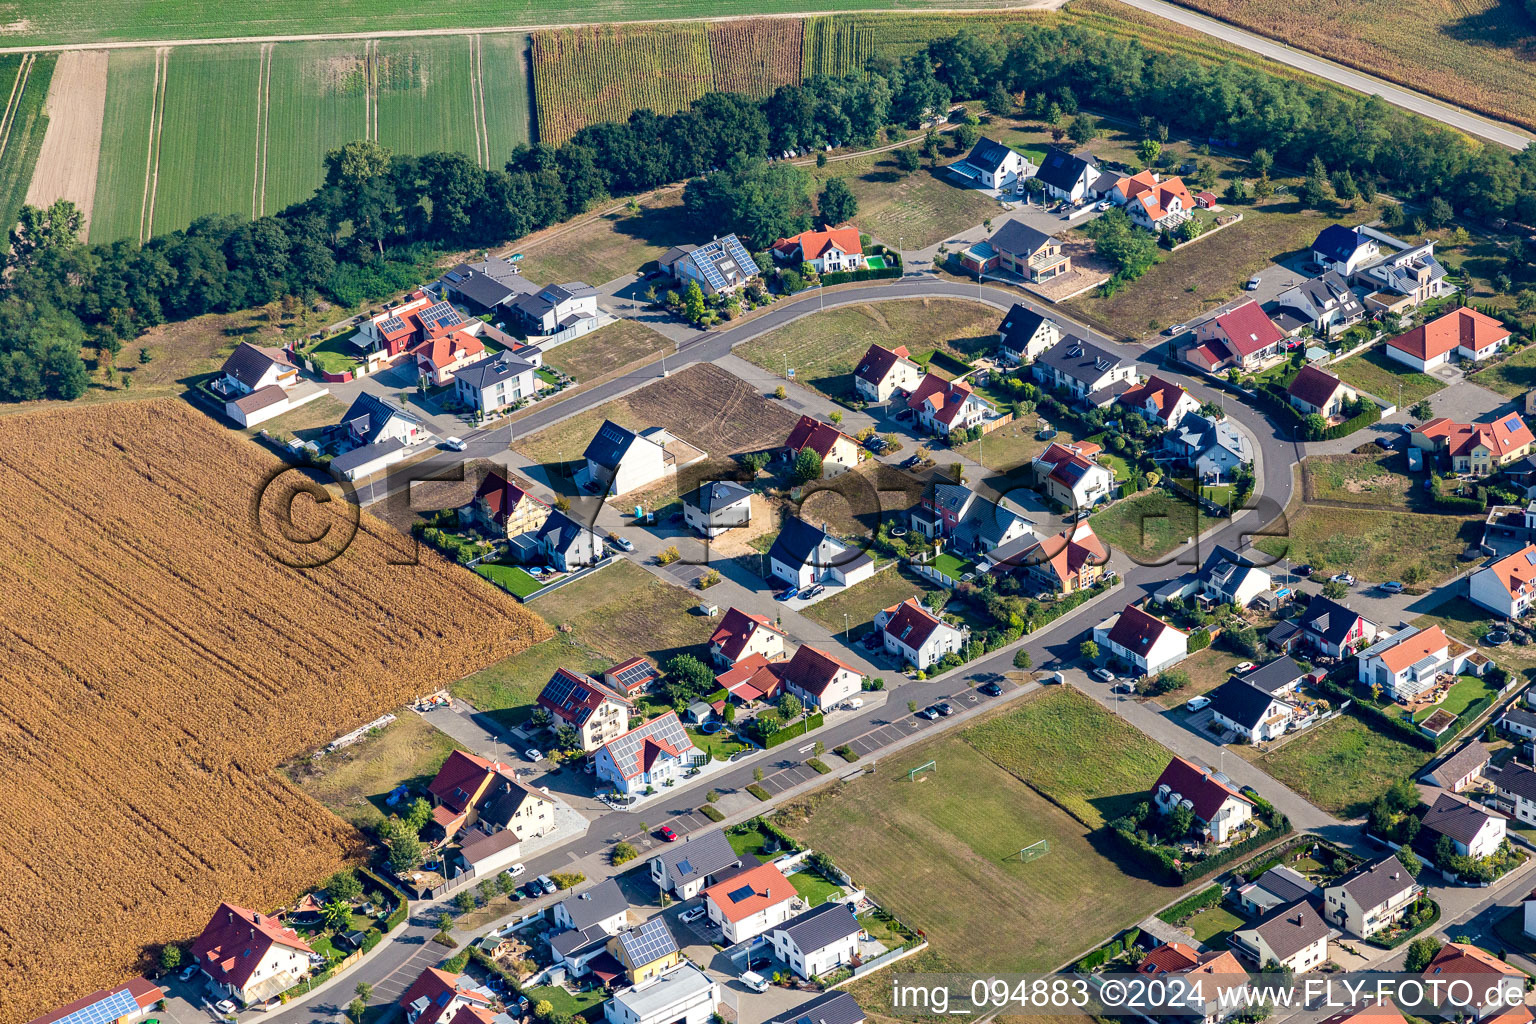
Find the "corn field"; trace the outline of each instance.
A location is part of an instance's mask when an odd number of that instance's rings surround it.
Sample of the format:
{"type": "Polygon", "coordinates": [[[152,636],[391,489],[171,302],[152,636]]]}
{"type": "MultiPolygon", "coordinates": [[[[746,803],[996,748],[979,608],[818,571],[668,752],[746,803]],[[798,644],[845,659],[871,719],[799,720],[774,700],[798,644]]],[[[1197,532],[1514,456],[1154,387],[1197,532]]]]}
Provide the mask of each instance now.
{"type": "MultiPolygon", "coordinates": [[[[490,586],[424,550],[418,565],[389,565],[403,539],[364,514],[351,547],[323,568],[291,570],[267,554],[252,524],[253,506],[270,523],[274,501],[253,499],[279,463],[181,403],[165,399],[13,416],[0,464],[9,509],[0,524],[0,544],[9,554],[6,586],[0,589],[0,771],[8,793],[0,808],[0,861],[10,896],[0,903],[0,1005],[7,1020],[23,1020],[142,969],[146,948],[194,937],[220,899],[270,912],[362,852],[363,837],[275,773],[277,764],[548,635],[544,622],[490,586]]],[[[348,523],[341,501],[318,505],[301,500],[294,518],[301,531],[348,523]]]]}
{"type": "Polygon", "coordinates": [[[707,27],[715,90],[746,94],[755,98],[766,97],[781,85],[798,84],[801,79],[803,19],[752,19],[712,23],[707,27]]]}
{"type": "Polygon", "coordinates": [[[805,78],[820,74],[837,77],[859,70],[873,54],[873,38],[868,29],[860,27],[847,18],[839,16],[822,16],[805,20],[802,67],[805,78]]]}

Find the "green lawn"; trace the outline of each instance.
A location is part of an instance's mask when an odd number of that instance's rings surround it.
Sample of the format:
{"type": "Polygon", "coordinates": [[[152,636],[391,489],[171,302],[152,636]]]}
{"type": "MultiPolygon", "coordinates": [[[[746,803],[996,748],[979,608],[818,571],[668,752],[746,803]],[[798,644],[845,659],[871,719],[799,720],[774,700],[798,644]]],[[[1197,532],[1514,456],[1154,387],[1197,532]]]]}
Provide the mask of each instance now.
{"type": "Polygon", "coordinates": [[[1327,366],[1326,370],[1352,386],[1388,401],[1398,403],[1405,409],[1443,389],[1446,383],[1433,375],[1415,372],[1384,355],[1382,346],[1377,346],[1364,353],[1327,366]]]}
{"type": "Polygon", "coordinates": [[[1307,457],[1301,462],[1310,498],[1347,503],[1394,505],[1406,509],[1411,507],[1419,492],[1418,480],[1407,472],[1406,455],[1399,451],[1379,452],[1368,454],[1345,454],[1307,457]]]}
{"type": "Polygon", "coordinates": [[[845,615],[848,630],[853,637],[859,637],[871,627],[874,616],[884,608],[891,607],[910,597],[919,597],[937,588],[931,583],[900,566],[876,572],[870,579],[822,600],[806,609],[803,614],[833,632],[842,632],[845,628],[845,615]]]}
{"type": "Polygon", "coordinates": [[[1155,702],[1165,708],[1174,708],[1201,694],[1206,693],[1225,682],[1229,677],[1234,666],[1245,659],[1215,647],[1211,647],[1190,656],[1176,666],[1176,670],[1185,673],[1189,679],[1189,684],[1154,698],[1155,702]]]}
{"type": "Polygon", "coordinates": [[[1289,741],[1278,750],[1259,758],[1257,764],[1270,774],[1324,810],[1345,817],[1358,817],[1394,780],[1413,775],[1431,757],[1426,751],[1373,730],[1347,713],[1315,727],[1289,741]]]}
{"type": "Polygon", "coordinates": [[[475,571],[487,579],[499,585],[517,597],[523,598],[541,589],[545,584],[540,582],[520,567],[491,563],[481,563],[475,567],[475,571]]]}
{"type": "Polygon", "coordinates": [[[1159,488],[1146,491],[1135,497],[1122,500],[1091,516],[1090,525],[1104,544],[1122,551],[1141,562],[1153,564],[1215,521],[1200,513],[1194,505],[1166,490],[1159,488]]]}
{"type": "Polygon", "coordinates": [[[1255,546],[1266,553],[1333,572],[1348,570],[1366,583],[1403,579],[1407,569],[1416,566],[1425,572],[1424,584],[1431,587],[1463,568],[1457,557],[1481,535],[1482,518],[1312,506],[1294,507],[1272,529],[1285,531],[1284,535],[1256,538],[1255,546]]]}
{"type": "MultiPolygon", "coordinates": [[[[1001,213],[997,202],[982,192],[953,182],[943,167],[925,167],[910,173],[900,171],[891,152],[829,163],[826,167],[813,170],[818,192],[823,181],[832,176],[842,177],[848,183],[858,202],[857,223],[861,230],[894,247],[906,249],[922,248],[945,240],[1001,213]]],[[[952,162],[954,156],[946,156],[944,163],[952,162]]]]}
{"type": "Polygon", "coordinates": [[[1011,476],[1030,473],[1032,460],[1053,442],[1072,443],[1081,440],[1064,424],[1051,424],[1058,431],[1054,437],[1043,439],[1036,436],[1039,431],[1040,417],[1031,415],[999,427],[978,440],[961,445],[957,450],[968,459],[1011,476]]]}
{"type": "Polygon", "coordinates": [[[1193,929],[1193,939],[1211,949],[1221,949],[1226,947],[1226,940],[1236,930],[1245,926],[1248,921],[1220,905],[1203,910],[1183,923],[1193,929]]]}
{"type": "MultiPolygon", "coordinates": [[[[1470,675],[1463,675],[1451,687],[1445,698],[1438,704],[1420,710],[1412,719],[1417,723],[1421,723],[1437,710],[1443,710],[1453,715],[1460,716],[1470,704],[1482,697],[1496,695],[1497,689],[1483,679],[1470,675]]],[[[1387,709],[1389,713],[1402,717],[1404,710],[1401,705],[1393,704],[1387,709]]],[[[1457,730],[1464,728],[1467,723],[1458,723],[1457,730]]]]}
{"type": "Polygon", "coordinates": [[[843,894],[842,888],[812,871],[800,871],[789,876],[789,880],[797,892],[806,902],[808,906],[815,907],[843,894]]]}
{"type": "Polygon", "coordinates": [[[936,570],[954,580],[959,581],[964,574],[973,570],[973,565],[970,561],[959,558],[945,552],[936,556],[931,563],[936,570]]]}
{"type": "Polygon", "coordinates": [[[581,1014],[602,1004],[606,998],[606,992],[600,987],[595,987],[579,994],[573,995],[562,986],[544,986],[525,990],[524,994],[532,1004],[547,1000],[558,1014],[581,1014]]]}
{"type": "Polygon", "coordinates": [[[735,852],[740,855],[751,854],[761,859],[770,858],[776,854],[768,852],[768,847],[779,841],[762,829],[755,827],[751,829],[730,834],[727,838],[735,852]]]}
{"type": "Polygon", "coordinates": [[[717,760],[725,760],[738,751],[745,749],[748,745],[735,737],[728,728],[708,735],[693,727],[688,727],[686,731],[696,747],[705,752],[709,753],[717,760]]]}
{"type": "MultiPolygon", "coordinates": [[[[1413,625],[1426,628],[1432,625],[1440,625],[1447,634],[1469,644],[1476,645],[1483,644],[1483,637],[1498,624],[1489,612],[1463,598],[1458,597],[1434,607],[1429,613],[1411,621],[1413,625]]],[[[1527,679],[1536,678],[1536,645],[1519,646],[1512,643],[1493,649],[1484,648],[1486,653],[1513,675],[1524,675],[1527,679]]]]}
{"type": "Polygon", "coordinates": [[[1519,398],[1536,386],[1536,347],[1527,347],[1495,365],[1476,373],[1471,379],[1477,383],[1508,398],[1519,398]]]}
{"type": "Polygon", "coordinates": [[[314,363],[317,369],[325,372],[336,373],[348,372],[356,369],[362,364],[356,349],[349,341],[357,332],[357,328],[351,328],[323,340],[305,353],[314,363]]]}

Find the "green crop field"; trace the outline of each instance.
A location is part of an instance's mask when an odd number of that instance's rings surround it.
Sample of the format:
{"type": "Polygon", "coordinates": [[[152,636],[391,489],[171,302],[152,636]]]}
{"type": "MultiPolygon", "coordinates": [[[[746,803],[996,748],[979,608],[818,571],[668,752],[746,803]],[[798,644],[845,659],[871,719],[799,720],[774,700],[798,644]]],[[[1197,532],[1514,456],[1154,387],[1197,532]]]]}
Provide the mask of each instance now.
{"type": "Polygon", "coordinates": [[[374,43],[375,137],[386,148],[396,152],[415,153],[452,150],[481,158],[483,145],[474,96],[472,40],[477,37],[442,37],[427,39],[388,39],[374,43]]]}
{"type": "Polygon", "coordinates": [[[158,65],[155,50],[114,50],[109,57],[108,87],[105,101],[102,142],[90,231],[91,242],[141,237],[146,175],[158,65]]]}
{"type": "MultiPolygon", "coordinates": [[[[38,55],[7,55],[0,58],[0,88],[4,88],[8,99],[0,125],[0,214],[5,225],[14,224],[29,187],[48,121],[43,109],[57,58],[54,54],[38,55]]],[[[0,248],[7,244],[0,239],[0,248]]]]}
{"type": "Polygon", "coordinates": [[[366,130],[367,90],[363,40],[288,43],[272,47],[266,121],[273,128],[267,134],[263,197],[266,213],[273,213],[308,197],[324,178],[324,155],[350,141],[364,137],[366,130]]]}

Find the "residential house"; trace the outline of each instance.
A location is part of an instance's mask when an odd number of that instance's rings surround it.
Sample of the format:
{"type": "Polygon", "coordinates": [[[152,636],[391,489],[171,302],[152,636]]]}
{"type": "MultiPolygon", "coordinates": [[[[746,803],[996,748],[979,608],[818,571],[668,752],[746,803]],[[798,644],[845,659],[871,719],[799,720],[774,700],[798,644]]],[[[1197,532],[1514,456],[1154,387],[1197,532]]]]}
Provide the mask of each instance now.
{"type": "MultiPolygon", "coordinates": [[[[1435,835],[1449,837],[1457,854],[1477,859],[1486,858],[1494,854],[1505,840],[1507,818],[1451,793],[1441,793],[1436,799],[1422,819],[1422,828],[1435,835]]],[[[1437,843],[1437,839],[1430,843],[1431,848],[1437,843]]]]}
{"type": "Polygon", "coordinates": [[[403,302],[362,322],[348,341],[361,352],[375,357],[388,364],[403,357],[423,342],[457,333],[475,333],[475,326],[465,321],[451,303],[438,300],[423,290],[418,290],[403,302]]]}
{"type": "Polygon", "coordinates": [[[1132,222],[1141,227],[1158,232],[1171,231],[1188,219],[1196,204],[1187,187],[1179,176],[1158,181],[1154,174],[1151,184],[1141,179],[1148,171],[1136,176],[1122,180],[1128,183],[1129,198],[1124,207],[1132,222]]]}
{"type": "Polygon", "coordinates": [[[760,654],[750,654],[729,669],[716,675],[716,681],[720,689],[725,689],[736,704],[745,706],[757,701],[771,701],[777,696],[784,683],[783,673],[787,660],[770,661],[760,654]]]}
{"type": "Polygon", "coordinates": [[[812,980],[855,961],[862,927],[848,903],[828,901],[773,929],[768,934],[768,939],[776,957],[788,965],[795,974],[806,980],[812,980]]]}
{"type": "Polygon", "coordinates": [[[860,692],[863,677],[860,672],[839,659],[807,644],[801,645],[787,663],[777,667],[776,672],[785,687],[799,698],[806,707],[825,711],[860,692]]]}
{"type": "Polygon", "coordinates": [[[1365,302],[1368,310],[1399,312],[1419,306],[1424,302],[1451,294],[1455,289],[1446,279],[1444,268],[1434,254],[1434,241],[1426,241],[1421,245],[1381,259],[1358,270],[1355,276],[1356,283],[1378,290],[1366,296],[1365,302]]]}
{"type": "Polygon", "coordinates": [[[837,539],[821,527],[815,527],[797,517],[788,517],[769,552],[770,575],[800,589],[819,582],[837,585],[851,586],[873,575],[874,561],[872,556],[837,539]]]}
{"type": "Polygon", "coordinates": [[[491,994],[480,987],[468,976],[429,967],[407,988],[397,1002],[404,1012],[406,1024],[451,1024],[460,1008],[466,1005],[488,1010],[493,1004],[491,994]]]}
{"type": "Polygon", "coordinates": [[[1036,168],[1024,155],[997,141],[982,136],[965,158],[949,167],[950,171],[982,188],[993,190],[1005,190],[1035,173],[1036,168]]]}
{"type": "Polygon", "coordinates": [[[605,419],[583,453],[585,467],[578,471],[578,482],[585,488],[611,495],[621,495],[650,485],[677,471],[679,467],[678,454],[683,454],[688,462],[695,461],[693,455],[703,456],[699,450],[680,443],[671,433],[660,427],[651,427],[638,432],[605,419]]]}
{"type": "Polygon", "coordinates": [[[493,469],[486,474],[470,503],[462,510],[465,518],[492,535],[512,537],[539,530],[552,510],[548,504],[512,482],[500,469],[493,469]]]}
{"type": "Polygon", "coordinates": [[[1181,356],[1186,362],[1208,372],[1236,368],[1246,372],[1256,372],[1281,354],[1285,336],[1266,314],[1258,302],[1250,300],[1197,326],[1194,341],[1181,356]]]}
{"type": "Polygon", "coordinates": [[[616,879],[610,878],[579,893],[568,895],[552,908],[553,922],[561,929],[584,930],[595,926],[609,935],[615,935],[627,925],[629,904],[616,879]]]}
{"type": "Polygon", "coordinates": [[[1125,661],[1140,675],[1155,675],[1183,660],[1188,654],[1188,635],[1134,605],[1128,604],[1119,612],[1094,627],[1093,638],[1104,654],[1125,661]]]}
{"type": "Polygon", "coordinates": [[[1086,519],[1075,524],[1060,534],[1040,539],[1006,561],[1006,567],[1016,568],[1053,591],[1064,594],[1070,594],[1097,584],[1103,575],[1108,559],[1107,552],[1086,519]]]}
{"type": "Polygon", "coordinates": [[[787,921],[805,908],[794,887],[775,864],[764,862],[703,890],[704,903],[710,923],[721,929],[727,946],[768,932],[787,921]]]}
{"type": "Polygon", "coordinates": [[[1249,926],[1235,929],[1231,942],[1255,960],[1262,967],[1277,964],[1295,974],[1305,973],[1321,966],[1327,961],[1327,944],[1330,928],[1309,901],[1302,900],[1285,907],[1278,908],[1249,926]]]}
{"type": "Polygon", "coordinates": [[[980,427],[998,417],[998,412],[991,404],[975,393],[970,386],[958,380],[949,381],[930,373],[925,375],[907,401],[907,407],[913,411],[917,423],[931,433],[946,437],[956,431],[980,427]]]}
{"type": "Polygon", "coordinates": [[[1378,639],[1370,646],[1358,652],[1358,680],[1369,687],[1380,686],[1392,700],[1409,701],[1431,688],[1443,674],[1459,675],[1472,649],[1450,639],[1438,625],[1422,628],[1405,625],[1391,635],[1378,639]]]}
{"type": "Polygon", "coordinates": [[[1307,365],[1302,367],[1287,389],[1290,404],[1304,415],[1320,415],[1329,420],[1344,417],[1346,403],[1355,403],[1359,397],[1358,392],[1337,377],[1313,365],[1307,365]]]}
{"type": "Polygon", "coordinates": [[[690,899],[703,889],[715,884],[743,867],[743,857],[736,852],[721,829],[717,828],[704,832],[685,835],[680,842],[665,845],[649,862],[650,877],[662,892],[670,892],[679,900],[690,899]]]}
{"type": "Polygon", "coordinates": [[[489,354],[481,340],[463,330],[429,337],[408,350],[415,361],[418,378],[429,386],[442,386],[455,378],[456,373],[473,364],[489,358],[489,354]]]}
{"type": "Polygon", "coordinates": [[[821,461],[822,477],[831,477],[856,468],[859,462],[861,449],[858,441],[841,431],[836,427],[807,415],[802,415],[785,441],[784,448],[787,457],[793,462],[800,451],[807,449],[815,451],[821,461]]]}
{"type": "Polygon", "coordinates": [[[706,297],[728,294],[738,290],[760,274],[760,270],[735,234],[729,234],[699,246],[688,244],[670,249],[657,260],[659,268],[685,285],[696,281],[706,297]]]}
{"type": "Polygon", "coordinates": [[[457,300],[478,313],[497,313],[521,296],[536,293],[538,285],[524,277],[517,265],[505,259],[496,258],[474,263],[460,263],[443,275],[442,286],[447,298],[457,300]]]}
{"type": "Polygon", "coordinates": [[[1041,354],[1057,344],[1061,336],[1060,326],[1055,321],[1016,302],[1000,323],[998,330],[1000,337],[998,350],[1000,356],[1015,363],[1023,364],[1032,362],[1041,354]]]}
{"type": "Polygon", "coordinates": [[[866,1017],[856,1000],[845,991],[830,990],[796,1006],[785,1013],[771,1020],[767,1024],[865,1024],[866,1017]]]}
{"type": "Polygon", "coordinates": [[[1335,223],[1323,229],[1311,246],[1312,262],[1319,264],[1325,273],[1337,273],[1347,278],[1363,266],[1378,259],[1381,254],[1379,245],[1360,228],[1350,228],[1335,223]]]}
{"type": "Polygon", "coordinates": [[[1318,277],[1308,279],[1278,295],[1274,301],[1274,309],[1271,318],[1288,337],[1294,337],[1309,328],[1328,338],[1336,330],[1350,327],[1364,318],[1366,312],[1363,303],[1339,272],[1331,270],[1318,277]]]}
{"type": "Polygon", "coordinates": [[[1471,574],[1468,583],[1468,597],[1474,603],[1507,619],[1518,619],[1526,613],[1536,592],[1536,544],[1532,544],[1471,574]]]}
{"type": "Polygon", "coordinates": [[[1108,499],[1115,487],[1114,471],[1094,460],[1101,450],[1097,444],[1085,441],[1076,443],[1053,442],[1039,455],[1032,460],[1031,467],[1035,486],[1041,493],[1069,509],[1085,509],[1108,499]]]}
{"type": "Polygon", "coordinates": [[[430,434],[422,421],[391,401],[367,392],[360,392],[338,424],[325,428],[322,438],[326,445],[338,453],[329,466],[348,480],[366,477],[406,457],[408,448],[429,439],[430,434]]]}
{"type": "Polygon", "coordinates": [[[532,535],[538,549],[553,567],[561,571],[570,572],[600,562],[605,554],[605,543],[598,534],[558,510],[552,510],[541,526],[532,535]]]}
{"type": "Polygon", "coordinates": [[[1536,772],[1530,767],[1511,758],[1498,772],[1492,774],[1491,781],[1503,807],[1507,807],[1515,819],[1528,827],[1536,824],[1536,772]]]}
{"type": "Polygon", "coordinates": [[[1318,1022],[1318,1024],[1407,1024],[1407,1019],[1390,999],[1383,999],[1378,1002],[1371,1002],[1367,996],[1365,1001],[1335,1013],[1318,1022]]]}
{"type": "Polygon", "coordinates": [[[556,829],[556,803],[544,792],[520,781],[511,770],[499,765],[499,769],[484,791],[479,804],[478,824],[481,829],[493,833],[503,830],[513,833],[521,842],[541,837],[556,829]]]}
{"type": "Polygon", "coordinates": [[[608,940],[607,949],[623,968],[625,980],[632,986],[639,985],[670,971],[682,961],[682,954],[663,916],[657,915],[633,929],[619,932],[608,940]]]}
{"type": "Polygon", "coordinates": [[[670,711],[616,738],[597,751],[594,761],[597,780],[610,783],[618,793],[633,798],[680,780],[700,755],[675,712],[670,711]]]}
{"type": "Polygon", "coordinates": [[[581,749],[588,752],[598,749],[628,730],[628,722],[633,706],[628,697],[585,675],[562,667],[557,669],[538,697],[536,703],[552,715],[557,726],[569,726],[578,734],[581,749]]]}
{"type": "Polygon", "coordinates": [[[1281,864],[1267,870],[1255,880],[1242,885],[1236,889],[1235,898],[1240,908],[1249,915],[1259,917],[1281,906],[1292,904],[1299,900],[1315,900],[1322,897],[1322,889],[1289,866],[1281,864]]]}
{"type": "Polygon", "coordinates": [[[1194,576],[1191,587],[1192,593],[1210,602],[1245,608],[1257,597],[1271,588],[1271,577],[1265,570],[1257,568],[1247,559],[1222,545],[1215,545],[1207,556],[1199,571],[1194,576]]]}
{"type": "Polygon", "coordinates": [[[145,1015],[164,999],[166,990],[145,977],[135,977],[111,989],[99,990],[57,1008],[31,1021],[30,1024],[127,1024],[145,1015]]]}
{"type": "Polygon", "coordinates": [[[986,553],[1032,532],[1032,524],[1016,504],[1005,498],[994,501],[963,485],[937,482],[930,486],[919,503],[907,515],[914,529],[930,539],[944,538],[950,550],[965,553],[986,553]]]}
{"type": "Polygon", "coordinates": [[[284,349],[254,345],[248,342],[241,342],[223,364],[219,376],[209,383],[208,388],[216,396],[225,400],[225,414],[243,427],[250,427],[278,415],[291,407],[288,399],[289,391],[300,383],[297,367],[284,349]]]}
{"type": "Polygon", "coordinates": [[[713,539],[734,528],[748,525],[751,520],[751,499],[754,491],[740,484],[728,481],[709,481],[682,497],[685,524],[707,538],[713,539]]]}
{"type": "MultiPolygon", "coordinates": [[[[1443,1013],[1448,1019],[1461,1017],[1453,1011],[1452,1006],[1461,1006],[1472,1019],[1494,1024],[1511,1008],[1519,1011],[1529,978],[1521,969],[1476,946],[1458,942],[1447,942],[1424,969],[1423,976],[1430,980],[1440,977],[1468,982],[1474,997],[1470,1004],[1462,1004],[1454,998],[1448,999],[1443,1013]]],[[[1450,986],[1447,986],[1447,995],[1451,995],[1450,986]]]]}
{"type": "Polygon", "coordinates": [[[1481,476],[1490,475],[1506,464],[1518,460],[1529,453],[1536,438],[1518,413],[1510,412],[1490,422],[1463,424],[1441,417],[1426,422],[1413,431],[1410,440],[1414,447],[1448,457],[1452,472],[1481,476]]]}
{"type": "Polygon", "coordinates": [[[1198,964],[1200,957],[1199,952],[1192,947],[1175,940],[1167,942],[1152,949],[1138,963],[1135,973],[1155,976],[1182,972],[1198,964]]]}
{"type": "Polygon", "coordinates": [[[554,803],[548,797],[518,780],[512,768],[468,752],[455,750],[449,755],[428,786],[428,795],[434,807],[432,821],[449,840],[465,827],[487,821],[486,831],[511,830],[519,840],[541,836],[554,828],[554,803]]]}
{"type": "Polygon", "coordinates": [[[575,281],[562,284],[552,284],[535,293],[522,295],[510,304],[510,309],[530,336],[546,336],[559,335],[564,340],[582,335],[596,329],[601,323],[597,302],[597,290],[584,282],[575,281]]]}
{"type": "Polygon", "coordinates": [[[1393,854],[1389,855],[1335,880],[1324,888],[1324,918],[1331,924],[1358,938],[1367,939],[1382,929],[1398,923],[1413,905],[1423,889],[1393,854]]]}
{"type": "Polygon", "coordinates": [[[1192,1024],[1216,1024],[1233,1016],[1235,1012],[1234,1007],[1239,1006],[1237,991],[1250,988],[1248,972],[1230,949],[1201,953],[1198,964],[1179,973],[1189,980],[1192,992],[1184,996],[1185,1012],[1181,1017],[1192,1024]]]}
{"type": "Polygon", "coordinates": [[[1471,308],[1461,307],[1387,341],[1384,354],[1418,372],[1428,372],[1455,359],[1478,362],[1495,354],[1509,345],[1511,332],[1501,321],[1471,308]]]}
{"type": "Polygon", "coordinates": [[[760,655],[769,660],[779,660],[785,656],[785,632],[765,616],[744,612],[732,606],[727,612],[710,638],[709,644],[712,660],[721,667],[733,666],[750,655],[760,655]]]}
{"type": "Polygon", "coordinates": [[[1274,694],[1250,684],[1242,676],[1229,679],[1209,695],[1212,718],[1219,725],[1237,734],[1248,743],[1258,743],[1278,738],[1288,729],[1296,709],[1294,705],[1274,694]]]}
{"type": "MultiPolygon", "coordinates": [[[[301,398],[295,398],[288,390],[276,385],[269,385],[252,392],[243,394],[231,394],[226,398],[223,411],[228,418],[240,427],[248,428],[269,420],[328,392],[320,388],[301,398]]],[[[218,393],[216,386],[219,382],[215,381],[209,388],[218,393]]]]}
{"type": "Polygon", "coordinates": [[[511,406],[536,395],[539,385],[536,375],[539,363],[525,357],[537,351],[525,348],[518,350],[506,349],[491,357],[456,371],[453,376],[454,394],[460,403],[483,416],[492,416],[511,406]]]}
{"type": "Polygon", "coordinates": [[[1298,621],[1301,638],[1318,652],[1331,657],[1342,658],[1371,643],[1379,632],[1376,624],[1344,606],[1328,598],[1319,595],[1313,597],[1298,621]]]}
{"type": "Polygon", "coordinates": [[[1498,730],[1509,736],[1517,737],[1523,740],[1536,740],[1536,713],[1520,707],[1512,707],[1500,717],[1497,724],[1498,730]]]}
{"type": "Polygon", "coordinates": [[[852,271],[865,268],[866,262],[858,229],[852,226],[839,229],[810,230],[775,242],[771,250],[774,257],[796,267],[805,263],[810,263],[818,274],[852,271]]]}
{"type": "Polygon", "coordinates": [[[1483,775],[1491,760],[1491,751],[1479,741],[1473,740],[1424,775],[1424,781],[1455,793],[1462,792],[1483,775]]]}
{"type": "Polygon", "coordinates": [[[1247,437],[1228,419],[1198,413],[1185,415],[1164,437],[1163,446],[1169,454],[1186,462],[1200,483],[1210,485],[1226,483],[1232,480],[1238,467],[1251,465],[1253,461],[1253,448],[1247,437]]]}
{"type": "Polygon", "coordinates": [[[916,390],[923,378],[925,372],[910,357],[910,353],[904,345],[891,349],[872,344],[858,364],[854,374],[855,389],[866,402],[880,404],[887,402],[897,393],[910,393],[916,390]]]}
{"type": "Polygon", "coordinates": [[[670,971],[641,984],[616,992],[603,1006],[607,1024],[707,1024],[715,1016],[720,1000],[719,984],[690,962],[683,962],[670,971]]]}
{"type": "Polygon", "coordinates": [[[1252,800],[1237,790],[1223,774],[1202,767],[1175,755],[1153,785],[1153,803],[1160,814],[1170,814],[1181,805],[1187,807],[1210,841],[1225,843],[1245,824],[1251,820],[1254,806],[1252,800]]]}
{"type": "Polygon", "coordinates": [[[1039,383],[1065,390],[1099,408],[1111,404],[1138,382],[1135,364],[1108,350],[1100,348],[1072,335],[1066,335],[1060,342],[1037,357],[1032,368],[1032,374],[1039,383]]]}
{"type": "Polygon", "coordinates": [[[273,998],[300,982],[309,972],[311,948],[297,933],[272,916],[223,902],[191,946],[191,961],[208,979],[213,990],[248,1006],[273,998]]]}
{"type": "Polygon", "coordinates": [[[1151,426],[1165,429],[1170,428],[1188,415],[1197,414],[1200,409],[1200,403],[1180,386],[1154,374],[1149,376],[1146,380],[1122,393],[1117,400],[1118,404],[1129,412],[1136,412],[1143,416],[1151,426]]]}
{"type": "Polygon", "coordinates": [[[513,830],[490,831],[478,826],[460,833],[456,862],[463,871],[482,878],[490,877],[516,863],[520,856],[520,840],[513,830]]]}
{"type": "Polygon", "coordinates": [[[885,650],[901,658],[921,671],[928,671],[947,654],[958,653],[965,640],[965,635],[958,629],[942,621],[920,605],[915,598],[908,598],[899,604],[877,612],[874,618],[874,627],[880,632],[885,650]]]}
{"type": "Polygon", "coordinates": [[[1047,152],[1035,176],[1041,182],[1047,195],[1053,198],[1075,203],[1092,197],[1092,188],[1100,176],[1098,168],[1087,160],[1053,147],[1047,152]]]}
{"type": "Polygon", "coordinates": [[[978,277],[999,270],[1011,273],[1031,282],[1044,282],[1072,272],[1071,257],[1065,254],[1059,240],[1018,220],[1008,220],[987,240],[973,244],[958,254],[962,269],[978,277]]]}
{"type": "Polygon", "coordinates": [[[1248,685],[1276,697],[1283,697],[1295,693],[1301,683],[1311,671],[1289,656],[1283,655],[1238,677],[1248,685]]]}

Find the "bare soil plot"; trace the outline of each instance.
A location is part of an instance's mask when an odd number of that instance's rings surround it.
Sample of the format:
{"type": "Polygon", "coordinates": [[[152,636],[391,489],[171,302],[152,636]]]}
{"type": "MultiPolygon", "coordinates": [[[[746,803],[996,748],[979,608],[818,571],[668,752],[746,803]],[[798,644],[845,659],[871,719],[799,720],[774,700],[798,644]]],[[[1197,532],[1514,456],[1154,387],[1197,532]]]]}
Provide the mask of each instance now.
{"type": "Polygon", "coordinates": [[[88,231],[94,200],[102,138],[109,55],[107,51],[67,51],[58,57],[46,102],[48,125],[25,201],[30,206],[45,207],[61,197],[75,204],[82,212],[84,232],[88,231]]]}
{"type": "Polygon", "coordinates": [[[375,735],[333,752],[320,751],[294,759],[282,770],[299,788],[343,819],[361,828],[380,822],[389,811],[385,800],[397,785],[406,784],[418,789],[428,783],[458,744],[417,715],[402,709],[397,720],[375,735]]]}
{"type": "Polygon", "coordinates": [[[180,402],[158,401],[32,413],[11,418],[1,468],[10,512],[0,523],[0,544],[14,555],[0,599],[0,751],[9,796],[0,805],[0,868],[14,885],[0,911],[0,1002],[19,1020],[57,1004],[60,994],[106,986],[140,969],[145,946],[191,938],[220,899],[269,910],[362,852],[361,836],[275,772],[279,763],[548,635],[548,627],[515,601],[427,551],[417,565],[388,565],[390,530],[364,514],[348,546],[350,504],[299,497],[289,529],[305,535],[332,530],[316,547],[282,542],[277,516],[298,484],[298,471],[285,471],[263,492],[280,463],[180,402]]]}
{"type": "Polygon", "coordinates": [[[1386,505],[1401,509],[1411,508],[1419,489],[1417,479],[1406,472],[1406,454],[1396,451],[1383,453],[1378,450],[1370,454],[1350,454],[1306,457],[1302,463],[1308,500],[1320,500],[1367,505],[1386,505]]]}

